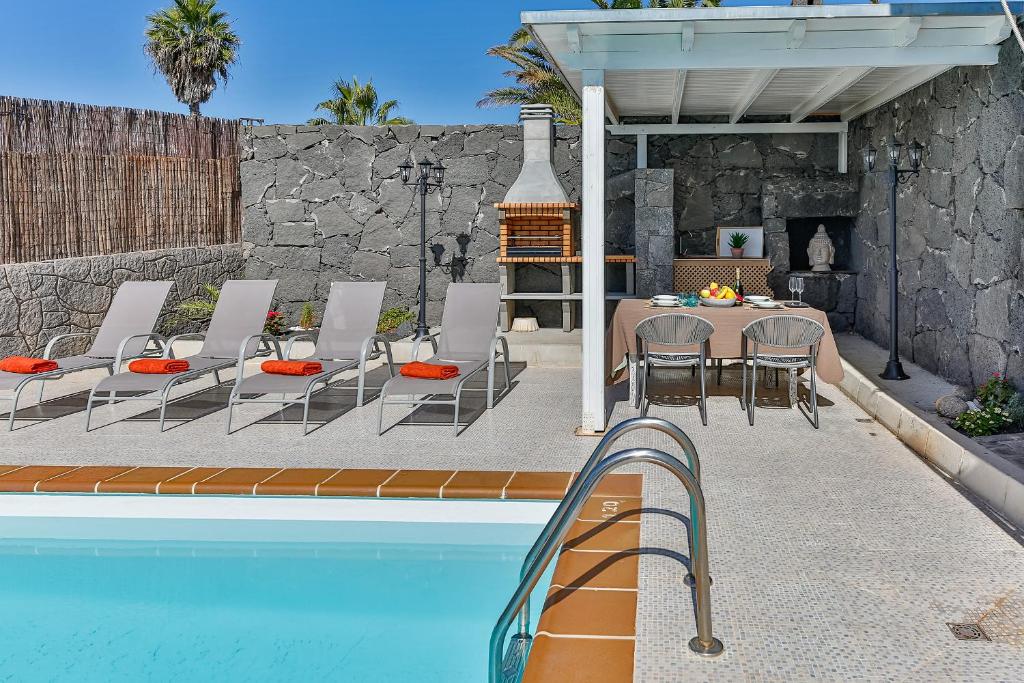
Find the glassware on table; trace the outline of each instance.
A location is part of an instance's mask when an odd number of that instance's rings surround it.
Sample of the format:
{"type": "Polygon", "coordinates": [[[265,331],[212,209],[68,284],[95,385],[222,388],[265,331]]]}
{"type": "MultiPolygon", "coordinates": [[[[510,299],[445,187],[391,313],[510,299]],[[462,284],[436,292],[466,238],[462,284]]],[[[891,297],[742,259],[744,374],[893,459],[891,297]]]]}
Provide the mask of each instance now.
{"type": "Polygon", "coordinates": [[[678,298],[681,305],[685,307],[696,307],[698,304],[698,295],[694,292],[684,293],[686,292],[679,292],[678,298]]]}
{"type": "Polygon", "coordinates": [[[797,283],[798,278],[791,275],[788,282],[788,288],[791,294],[790,299],[794,301],[796,297],[797,283]]]}
{"type": "Polygon", "coordinates": [[[804,290],[804,279],[801,277],[796,277],[796,290],[798,297],[798,301],[802,303],[802,294],[804,290]]]}

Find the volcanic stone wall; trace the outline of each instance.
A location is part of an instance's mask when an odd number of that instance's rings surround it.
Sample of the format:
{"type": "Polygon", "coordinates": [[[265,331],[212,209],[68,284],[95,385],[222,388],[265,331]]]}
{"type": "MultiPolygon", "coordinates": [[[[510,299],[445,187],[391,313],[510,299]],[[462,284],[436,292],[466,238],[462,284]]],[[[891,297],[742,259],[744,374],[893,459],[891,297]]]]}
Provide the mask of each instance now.
{"type": "MultiPolygon", "coordinates": [[[[158,332],[182,331],[167,328],[176,303],[203,294],[202,285],[207,283],[219,286],[227,279],[241,276],[243,268],[240,245],[213,246],[159,250],[63,259],[45,262],[32,262],[0,266],[0,357],[15,354],[40,355],[49,340],[58,334],[96,331],[104,318],[117,287],[127,280],[170,280],[174,282],[158,326],[158,332]]],[[[57,351],[60,356],[82,351],[88,346],[88,340],[76,339],[63,342],[57,351]]]]}
{"type": "MultiPolygon", "coordinates": [[[[872,112],[852,122],[850,163],[860,165],[860,150],[870,141],[879,151],[879,165],[884,165],[882,140],[895,130],[905,143],[915,138],[926,146],[922,174],[899,188],[897,207],[898,228],[900,351],[905,357],[960,384],[980,384],[993,372],[1004,372],[1024,390],[1024,295],[1021,270],[1024,223],[1024,105],[1021,54],[1014,40],[1004,42],[998,66],[957,68],[899,98],[894,104],[872,112]]],[[[852,246],[854,262],[860,272],[857,286],[856,331],[887,347],[889,238],[888,183],[883,175],[865,175],[861,188],[862,206],[852,246]]]]}

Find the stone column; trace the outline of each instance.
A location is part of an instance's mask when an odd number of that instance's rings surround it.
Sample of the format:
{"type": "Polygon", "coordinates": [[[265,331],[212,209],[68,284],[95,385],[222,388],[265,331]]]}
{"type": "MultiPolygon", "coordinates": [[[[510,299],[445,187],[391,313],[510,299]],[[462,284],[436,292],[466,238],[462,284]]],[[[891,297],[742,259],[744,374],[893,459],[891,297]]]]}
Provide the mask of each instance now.
{"type": "Polygon", "coordinates": [[[673,218],[673,195],[674,173],[673,169],[636,169],[635,174],[635,218],[636,270],[636,296],[649,297],[659,293],[673,292],[674,227],[673,218]]]}

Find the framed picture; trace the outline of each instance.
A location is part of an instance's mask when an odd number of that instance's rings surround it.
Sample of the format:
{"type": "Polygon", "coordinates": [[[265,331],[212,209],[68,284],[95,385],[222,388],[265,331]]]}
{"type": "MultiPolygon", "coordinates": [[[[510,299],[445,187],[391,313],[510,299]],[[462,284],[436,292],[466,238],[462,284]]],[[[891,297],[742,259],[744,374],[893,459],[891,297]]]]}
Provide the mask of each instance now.
{"type": "Polygon", "coordinates": [[[764,243],[763,226],[755,227],[718,227],[716,238],[717,249],[716,256],[721,257],[732,257],[731,249],[729,245],[730,238],[733,233],[745,234],[748,238],[744,246],[743,258],[762,258],[764,254],[764,243]]]}

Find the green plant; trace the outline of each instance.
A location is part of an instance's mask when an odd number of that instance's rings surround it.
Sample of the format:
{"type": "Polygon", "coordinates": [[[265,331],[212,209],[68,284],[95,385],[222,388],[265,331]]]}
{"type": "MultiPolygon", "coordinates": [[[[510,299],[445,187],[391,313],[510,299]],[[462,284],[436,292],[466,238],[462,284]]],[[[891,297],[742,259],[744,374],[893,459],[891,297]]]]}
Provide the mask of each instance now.
{"type": "Polygon", "coordinates": [[[181,302],[174,308],[175,312],[169,322],[171,326],[176,326],[193,323],[201,324],[208,322],[212,317],[220,292],[217,287],[209,283],[201,284],[202,293],[198,296],[181,302]]]}
{"type": "Polygon", "coordinates": [[[399,307],[394,307],[388,309],[381,314],[378,324],[377,332],[382,334],[393,331],[407,321],[412,320],[415,316],[412,312],[407,309],[399,307]]]}
{"type": "Polygon", "coordinates": [[[1016,393],[1007,401],[1006,408],[1009,420],[1014,427],[1024,430],[1024,394],[1016,393]]]}
{"type": "Polygon", "coordinates": [[[314,308],[311,302],[305,302],[301,308],[298,320],[298,326],[304,329],[310,329],[314,327],[316,323],[314,308]]]}
{"type": "Polygon", "coordinates": [[[978,410],[973,410],[963,413],[952,422],[954,427],[973,437],[994,435],[1010,424],[1011,420],[1007,408],[999,406],[988,406],[978,410]]]}
{"type": "Polygon", "coordinates": [[[333,85],[333,97],[318,104],[314,110],[322,110],[330,114],[331,118],[318,117],[308,120],[309,125],[337,124],[342,125],[404,125],[414,123],[411,119],[399,116],[392,116],[393,111],[398,109],[400,103],[395,98],[381,102],[372,81],[362,85],[354,75],[351,82],[339,78],[333,85]]]}
{"type": "Polygon", "coordinates": [[[742,249],[749,240],[749,235],[738,232],[734,232],[729,235],[728,243],[731,248],[742,249]]]}
{"type": "Polygon", "coordinates": [[[240,40],[226,20],[226,13],[215,11],[216,0],[174,0],[174,5],[149,15],[147,20],[145,52],[151,59],[155,67],[166,79],[178,101],[188,105],[191,115],[200,116],[200,104],[207,102],[217,86],[217,77],[224,83],[228,78],[228,69],[236,60],[240,40]]]}
{"type": "Polygon", "coordinates": [[[1010,400],[1016,393],[1014,387],[1003,377],[998,372],[994,372],[988,381],[978,388],[977,396],[978,400],[983,407],[1005,407],[1010,400]]]}

